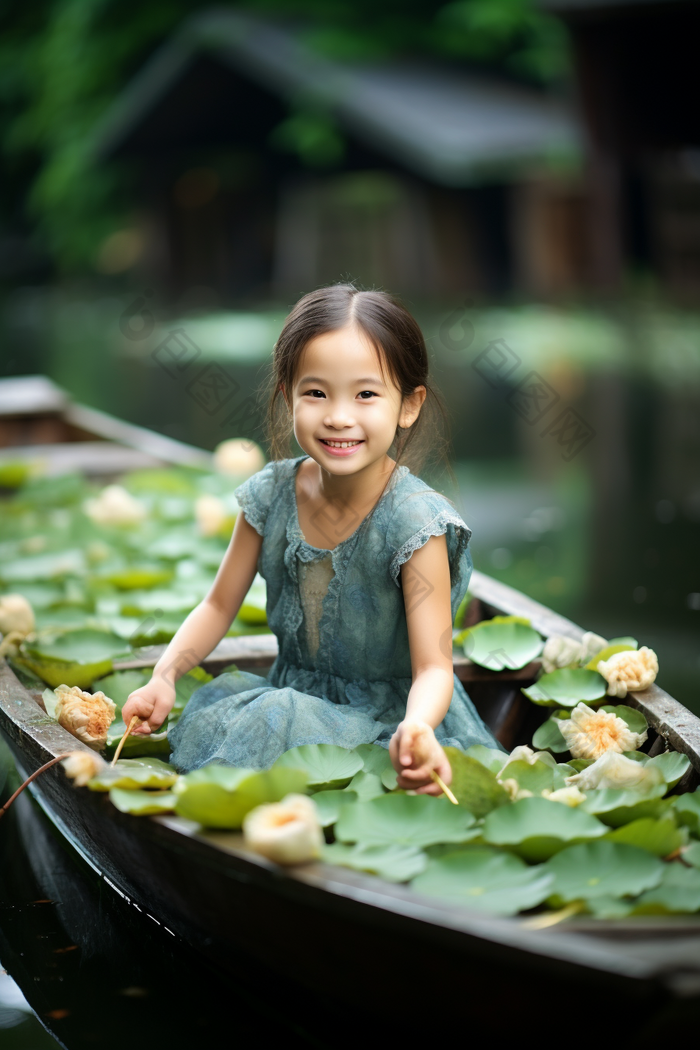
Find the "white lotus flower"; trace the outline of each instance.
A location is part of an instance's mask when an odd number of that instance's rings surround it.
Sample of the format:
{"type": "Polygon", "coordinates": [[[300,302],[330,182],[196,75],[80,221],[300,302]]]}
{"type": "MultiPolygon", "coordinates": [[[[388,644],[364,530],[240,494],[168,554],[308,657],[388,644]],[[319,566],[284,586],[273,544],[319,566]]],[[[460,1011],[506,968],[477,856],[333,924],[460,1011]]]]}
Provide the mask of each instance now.
{"type": "Polygon", "coordinates": [[[550,673],[558,669],[579,665],[583,652],[583,648],[579,642],[567,637],[559,635],[553,635],[547,639],[541,658],[544,673],[550,673]]]}
{"type": "Polygon", "coordinates": [[[147,513],[146,507],[121,486],[114,484],[105,487],[97,497],[86,500],[83,504],[84,511],[94,522],[101,525],[130,526],[137,525],[143,520],[147,513]]]}
{"type": "Polygon", "coordinates": [[[573,785],[555,790],[545,789],[541,792],[542,797],[546,798],[550,801],[561,803],[573,807],[580,805],[587,797],[577,786],[573,785]]]}
{"type": "Polygon", "coordinates": [[[607,640],[600,636],[592,632],[587,632],[582,636],[581,643],[584,651],[581,661],[582,664],[587,664],[594,656],[608,645],[607,640]]]}
{"type": "Polygon", "coordinates": [[[67,777],[75,781],[75,786],[80,787],[84,786],[94,777],[98,775],[107,767],[107,763],[94,751],[76,751],[71,752],[61,761],[67,777]]]}
{"type": "Polygon", "coordinates": [[[543,669],[547,674],[559,669],[585,665],[593,656],[604,648],[608,644],[604,638],[591,632],[586,632],[580,642],[562,635],[553,635],[547,640],[541,657],[543,669]]]}
{"type": "Polygon", "coordinates": [[[626,697],[628,691],[638,691],[646,689],[654,682],[659,669],[658,658],[654,651],[644,645],[638,650],[627,650],[613,654],[608,660],[600,662],[597,667],[598,672],[609,682],[607,691],[609,695],[621,698],[626,697]]]}
{"type": "Polygon", "coordinates": [[[212,495],[201,495],[195,502],[194,510],[197,523],[200,533],[204,536],[212,536],[217,535],[230,516],[222,499],[212,495]]]}
{"type": "Polygon", "coordinates": [[[260,471],[265,465],[265,457],[262,449],[256,443],[246,439],[229,439],[220,443],[214,451],[213,456],[216,469],[222,472],[240,477],[247,478],[260,471]]]}
{"type": "Polygon", "coordinates": [[[62,683],[54,691],[57,697],[55,712],[56,718],[61,725],[79,739],[93,749],[99,750],[105,746],[107,738],[107,732],[116,715],[116,704],[101,691],[91,694],[76,686],[70,687],[62,683]]]}
{"type": "Polygon", "coordinates": [[[610,712],[592,710],[582,701],[573,710],[569,719],[558,721],[558,727],[573,757],[597,759],[607,751],[623,752],[636,750],[647,738],[646,730],[641,734],[632,731],[624,720],[610,712]]]}
{"type": "Polygon", "coordinates": [[[35,629],[35,619],[32,607],[28,600],[21,594],[7,594],[0,597],[0,633],[7,635],[11,632],[18,632],[25,636],[35,629]]]}
{"type": "Polygon", "coordinates": [[[258,806],[247,814],[243,822],[243,833],[246,844],[256,852],[279,864],[289,865],[302,863],[320,858],[324,839],[315,804],[305,795],[289,794],[282,802],[258,806]]]}
{"type": "Polygon", "coordinates": [[[518,745],[510,754],[506,759],[501,769],[500,773],[511,763],[517,761],[524,761],[533,766],[536,762],[541,761],[548,765],[555,765],[556,763],[548,751],[539,751],[535,752],[532,748],[526,745],[518,745]]]}
{"type": "Polygon", "coordinates": [[[634,760],[614,751],[608,751],[578,774],[566,778],[565,785],[577,787],[583,791],[608,788],[623,789],[647,789],[655,786],[663,781],[663,776],[657,767],[634,760]]]}
{"type": "Polygon", "coordinates": [[[524,798],[533,797],[533,792],[525,788],[521,788],[519,782],[514,778],[508,778],[498,781],[507,793],[511,801],[518,801],[524,798]]]}

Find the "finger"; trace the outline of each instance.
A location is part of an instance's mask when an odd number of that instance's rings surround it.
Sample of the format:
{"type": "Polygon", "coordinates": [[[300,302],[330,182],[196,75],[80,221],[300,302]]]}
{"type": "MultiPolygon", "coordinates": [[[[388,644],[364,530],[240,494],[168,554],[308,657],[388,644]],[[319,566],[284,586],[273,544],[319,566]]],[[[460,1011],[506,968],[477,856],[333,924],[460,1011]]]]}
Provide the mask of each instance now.
{"type": "Polygon", "coordinates": [[[400,761],[403,766],[408,766],[412,765],[414,760],[413,753],[415,738],[415,733],[411,730],[405,730],[402,734],[400,746],[400,761]]]}
{"type": "Polygon", "coordinates": [[[161,699],[156,701],[152,712],[147,719],[152,729],[156,729],[164,722],[168,715],[172,707],[166,701],[161,699]]]}
{"type": "Polygon", "coordinates": [[[415,789],[417,794],[426,794],[434,796],[438,796],[442,794],[442,790],[435,784],[431,781],[430,783],[419,787],[415,789]]]}
{"type": "Polygon", "coordinates": [[[451,785],[453,775],[452,773],[452,769],[446,755],[443,753],[441,759],[435,767],[436,771],[446,785],[451,785]]]}

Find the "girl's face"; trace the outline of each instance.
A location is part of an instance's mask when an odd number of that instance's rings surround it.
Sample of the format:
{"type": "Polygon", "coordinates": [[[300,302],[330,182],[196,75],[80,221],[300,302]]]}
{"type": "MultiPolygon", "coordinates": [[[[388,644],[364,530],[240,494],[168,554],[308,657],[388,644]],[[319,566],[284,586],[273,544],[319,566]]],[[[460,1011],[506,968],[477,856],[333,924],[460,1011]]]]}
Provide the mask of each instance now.
{"type": "Polygon", "coordinates": [[[292,393],[292,404],[295,436],[301,448],[323,468],[335,474],[352,473],[384,458],[394,439],[397,425],[408,427],[415,421],[426,394],[425,386],[416,387],[415,392],[402,400],[400,391],[388,374],[383,380],[375,348],[356,327],[347,327],[315,337],[305,347],[300,357],[292,393]]]}

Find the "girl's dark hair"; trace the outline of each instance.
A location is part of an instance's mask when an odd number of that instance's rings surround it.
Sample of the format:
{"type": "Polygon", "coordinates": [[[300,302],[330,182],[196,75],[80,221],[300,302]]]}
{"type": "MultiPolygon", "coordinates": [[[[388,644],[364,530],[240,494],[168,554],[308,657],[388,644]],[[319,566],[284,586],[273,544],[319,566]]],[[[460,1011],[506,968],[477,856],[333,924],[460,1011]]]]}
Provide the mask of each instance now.
{"type": "Polygon", "coordinates": [[[310,341],[320,335],[355,325],[367,336],[376,349],[383,378],[386,379],[386,367],[403,397],[412,393],[417,386],[426,386],[426,396],[417,419],[408,429],[398,426],[389,452],[398,464],[406,464],[413,474],[418,474],[429,457],[436,457],[453,477],[447,454],[450,445],[448,412],[442,397],[429,381],[428,353],[419,325],[397,298],[384,291],[359,289],[349,282],[320,288],[303,296],[288,315],[274,349],[266,427],[266,433],[271,460],[290,458],[293,418],[282,393],[282,386],[290,401],[294,380],[303,350],[310,341]]]}

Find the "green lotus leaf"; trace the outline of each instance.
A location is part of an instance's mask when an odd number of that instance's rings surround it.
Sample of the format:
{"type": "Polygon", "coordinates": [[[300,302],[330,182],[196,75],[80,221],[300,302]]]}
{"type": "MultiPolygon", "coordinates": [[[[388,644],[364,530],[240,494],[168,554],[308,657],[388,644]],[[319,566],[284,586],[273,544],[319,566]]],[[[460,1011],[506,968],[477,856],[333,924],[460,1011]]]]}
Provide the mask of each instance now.
{"type": "Polygon", "coordinates": [[[603,705],[598,709],[606,712],[611,713],[625,722],[632,731],[639,734],[643,734],[648,728],[648,724],[645,717],[636,709],[623,705],[603,705]]]}
{"type": "Polygon", "coordinates": [[[587,670],[596,671],[599,663],[607,660],[613,655],[619,652],[633,650],[637,648],[636,644],[632,645],[624,641],[622,641],[615,644],[611,643],[595,655],[586,666],[587,670]]]}
{"type": "Polygon", "coordinates": [[[431,859],[425,872],[412,881],[411,886],[416,892],[450,901],[456,901],[471,909],[502,916],[512,915],[540,904],[550,893],[553,880],[552,874],[539,867],[529,867],[517,857],[508,853],[481,847],[472,847],[467,850],[453,852],[436,859],[431,859]]]}
{"type": "MultiPolygon", "coordinates": [[[[170,529],[144,548],[144,554],[150,558],[177,561],[186,558],[191,557],[198,538],[189,530],[181,530],[170,529]]],[[[192,508],[190,504],[189,515],[192,516],[192,508]]]]}
{"type": "Polygon", "coordinates": [[[464,641],[464,652],[474,663],[494,671],[521,669],[542,653],[544,642],[538,632],[522,623],[509,621],[507,622],[484,621],[469,630],[464,641]]]}
{"type": "Polygon", "coordinates": [[[395,769],[391,766],[384,769],[381,775],[381,780],[384,787],[389,791],[395,791],[397,788],[398,775],[395,769]]]}
{"type": "Polygon", "coordinates": [[[327,863],[339,865],[374,874],[390,882],[406,882],[424,871],[428,862],[428,857],[424,852],[416,847],[392,843],[381,845],[361,845],[357,844],[350,846],[338,842],[324,847],[321,859],[327,863]]]}
{"type": "Polygon", "coordinates": [[[647,852],[626,844],[600,840],[570,847],[561,851],[550,859],[543,867],[554,875],[554,880],[549,903],[554,907],[560,907],[568,902],[602,896],[629,896],[636,895],[658,884],[661,880],[665,864],[647,852]]]}
{"type": "Polygon", "coordinates": [[[57,631],[41,632],[33,642],[24,644],[24,653],[40,659],[56,660],[72,664],[89,665],[111,660],[117,656],[126,656],[130,654],[129,647],[124,644],[124,640],[114,633],[94,628],[80,628],[57,631]]]}
{"type": "Polygon", "coordinates": [[[266,583],[264,579],[258,575],[249,589],[237,614],[240,620],[247,624],[258,625],[267,623],[266,607],[267,599],[266,583]]]}
{"type": "Polygon", "coordinates": [[[572,708],[582,701],[591,707],[606,694],[607,682],[598,672],[579,668],[563,668],[541,676],[535,684],[521,690],[530,700],[539,706],[572,708]]]}
{"type": "Polygon", "coordinates": [[[109,766],[88,782],[87,786],[91,791],[106,792],[113,788],[128,789],[139,789],[143,788],[164,789],[170,788],[177,782],[178,774],[169,764],[156,758],[149,759],[120,759],[114,767],[109,766]]]}
{"type": "Polygon", "coordinates": [[[686,773],[690,766],[690,760],[687,755],[674,751],[670,751],[656,756],[647,760],[646,766],[653,766],[659,769],[666,782],[669,787],[674,787],[686,773]]]}
{"type": "Polygon", "coordinates": [[[0,486],[7,488],[19,488],[31,476],[31,466],[29,460],[15,459],[6,459],[0,462],[0,486]]]}
{"type": "Polygon", "coordinates": [[[484,840],[492,845],[506,846],[530,862],[537,862],[546,860],[567,846],[602,837],[609,830],[599,820],[581,810],[540,798],[533,797],[523,799],[495,810],[487,816],[483,829],[484,840]]]}
{"type": "Polygon", "coordinates": [[[358,842],[364,845],[380,845],[392,843],[422,847],[441,842],[462,843],[470,837],[469,830],[474,823],[473,815],[461,806],[454,806],[445,797],[437,798],[427,795],[388,794],[378,798],[342,807],[339,818],[335,826],[335,838],[342,842],[358,842]]]}
{"type": "Polygon", "coordinates": [[[569,759],[567,764],[571,766],[577,773],[581,771],[594,763],[595,759],[569,759]]]}
{"type": "Polygon", "coordinates": [[[691,833],[696,836],[700,836],[700,788],[691,793],[686,793],[673,798],[675,812],[679,823],[689,828],[691,833]]]}
{"type": "Polygon", "coordinates": [[[107,573],[103,578],[120,590],[134,590],[154,587],[169,582],[173,577],[173,570],[165,567],[142,565],[132,565],[107,573]]]}
{"type": "Polygon", "coordinates": [[[381,777],[386,770],[393,770],[393,767],[388,749],[376,744],[363,744],[354,749],[354,752],[362,757],[364,771],[381,777]]]}
{"type": "MultiPolygon", "coordinates": [[[[450,786],[461,807],[464,807],[477,818],[481,818],[497,807],[502,806],[509,802],[508,794],[496,778],[495,774],[476,759],[455,748],[446,747],[445,752],[452,768],[452,780],[450,786]]],[[[508,757],[504,755],[504,760],[508,757]]]]}
{"type": "Polygon", "coordinates": [[[84,554],[80,549],[69,549],[67,550],[15,558],[11,562],[6,562],[0,566],[0,578],[6,585],[24,581],[29,582],[39,581],[47,583],[51,580],[57,579],[67,576],[84,576],[87,570],[84,554]]]}
{"type": "Polygon", "coordinates": [[[635,651],[638,647],[638,640],[630,636],[623,636],[610,639],[608,643],[609,646],[626,645],[635,651]]]}
{"type": "Polygon", "coordinates": [[[695,841],[682,850],[682,858],[685,863],[697,868],[700,868],[700,842],[695,841]]]}
{"type": "Polygon", "coordinates": [[[160,494],[190,496],[197,496],[197,484],[198,470],[189,468],[167,468],[155,467],[135,470],[126,474],[122,480],[123,486],[134,495],[141,494],[160,494]]]}
{"type": "Polygon", "coordinates": [[[671,816],[659,819],[647,818],[637,819],[608,833],[606,837],[612,841],[624,843],[644,849],[660,857],[665,857],[679,849],[686,841],[687,833],[684,828],[678,828],[675,821],[671,816]]]}
{"type": "Polygon", "coordinates": [[[87,690],[95,679],[100,677],[112,670],[112,661],[108,660],[92,663],[81,663],[50,658],[28,653],[22,652],[21,661],[25,666],[42,680],[54,688],[62,684],[71,687],[75,686],[87,690]]]}
{"type": "Polygon", "coordinates": [[[665,864],[661,883],[645,893],[635,902],[633,914],[657,914],[690,913],[700,911],[700,872],[695,868],[688,868],[677,862],[665,864]]]}
{"type": "Polygon", "coordinates": [[[580,805],[583,810],[596,816],[604,823],[611,827],[619,827],[642,818],[659,818],[670,808],[671,802],[662,798],[668,787],[663,783],[641,792],[631,789],[603,789],[586,791],[586,800],[580,805]]]}
{"type": "Polygon", "coordinates": [[[355,752],[332,744],[300,745],[282,754],[273,768],[291,768],[304,770],[308,777],[308,787],[314,789],[326,789],[341,788],[347,786],[354,775],[363,768],[363,758],[355,752]]]}
{"type": "Polygon", "coordinates": [[[469,757],[475,759],[491,772],[497,775],[505,764],[508,757],[505,751],[498,750],[477,744],[469,747],[464,753],[469,757]]]}
{"type": "Polygon", "coordinates": [[[102,691],[115,703],[117,710],[117,716],[121,717],[121,709],[131,693],[142,687],[150,680],[152,673],[150,669],[145,671],[141,670],[133,670],[117,671],[95,682],[95,688],[102,691]]]}
{"type": "Polygon", "coordinates": [[[539,760],[532,764],[522,760],[517,760],[507,764],[501,774],[501,780],[512,779],[516,780],[521,789],[530,791],[534,795],[539,795],[544,790],[553,790],[554,771],[550,765],[539,760]]]}
{"type": "Polygon", "coordinates": [[[213,763],[180,777],[175,786],[176,800],[176,811],[179,815],[198,822],[206,827],[235,829],[240,827],[246,814],[258,805],[279,801],[288,794],[304,791],[307,780],[307,772],[300,769],[275,765],[268,771],[231,767],[213,763]]]}
{"type": "Polygon", "coordinates": [[[317,792],[312,797],[318,811],[319,821],[322,827],[329,827],[336,823],[340,814],[341,806],[357,801],[357,794],[347,789],[336,789],[317,792]]]}
{"type": "Polygon", "coordinates": [[[536,731],[533,736],[532,745],[536,750],[548,750],[556,754],[568,751],[568,746],[562,735],[558,724],[561,719],[551,715],[536,731]]]}
{"type": "Polygon", "coordinates": [[[360,800],[365,800],[375,798],[384,794],[384,788],[380,777],[373,773],[369,773],[363,769],[353,777],[345,791],[349,792],[353,791],[360,800]]]}
{"type": "Polygon", "coordinates": [[[169,791],[130,790],[120,788],[112,788],[109,792],[109,798],[113,805],[122,812],[142,816],[173,812],[175,808],[176,797],[174,793],[169,791]]]}
{"type": "Polygon", "coordinates": [[[587,913],[602,919],[615,919],[624,918],[630,915],[634,908],[634,902],[604,895],[599,897],[587,898],[585,902],[585,908],[587,913]]]}
{"type": "MultiPolygon", "coordinates": [[[[125,740],[121,753],[127,758],[156,755],[169,756],[171,748],[167,735],[167,720],[159,728],[147,735],[137,734],[139,735],[130,734],[125,740]]],[[[113,755],[123,736],[126,731],[126,726],[122,719],[118,718],[108,727],[105,749],[108,756],[113,755]]]]}
{"type": "Polygon", "coordinates": [[[566,783],[567,778],[575,775],[576,771],[572,766],[567,763],[558,763],[553,771],[553,790],[558,790],[568,786],[566,783]]]}

